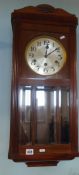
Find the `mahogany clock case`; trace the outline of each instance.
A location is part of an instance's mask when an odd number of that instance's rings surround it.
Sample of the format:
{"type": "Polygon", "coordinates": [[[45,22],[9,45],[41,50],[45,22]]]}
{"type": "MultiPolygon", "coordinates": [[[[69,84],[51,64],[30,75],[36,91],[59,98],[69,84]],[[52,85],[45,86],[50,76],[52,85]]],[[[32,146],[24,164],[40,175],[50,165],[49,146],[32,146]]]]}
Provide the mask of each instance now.
{"type": "MultiPolygon", "coordinates": [[[[28,166],[49,165],[56,164],[60,160],[71,159],[78,155],[78,142],[77,119],[77,100],[76,77],[76,32],[77,20],[76,16],[69,13],[62,9],[57,9],[49,5],[42,5],[44,4],[33,7],[26,7],[18,10],[14,10],[11,17],[12,21],[13,35],[13,70],[12,79],[11,102],[11,116],[10,139],[9,154],[9,158],[15,161],[20,161],[27,162],[28,166]],[[50,75],[42,75],[32,70],[28,64],[25,57],[25,53],[27,46],[33,39],[44,36],[54,38],[62,45],[66,52],[66,60],[64,64],[61,69],[57,72],[50,75]],[[54,122],[50,123],[51,115],[54,122]],[[42,99],[40,105],[40,95],[42,99]],[[60,104],[60,98],[61,100],[61,107],[60,104]]],[[[32,46],[31,54],[29,50],[30,57],[35,55],[34,49],[32,46]]],[[[57,54],[59,59],[61,57],[60,50],[59,50],[57,54]]],[[[45,39],[45,48],[46,48],[48,40],[45,39]]],[[[57,59],[54,63],[60,63],[57,59]]],[[[43,66],[47,66],[47,62],[45,62],[43,66]]],[[[35,62],[33,61],[33,65],[35,62]]],[[[33,58],[30,59],[34,60],[33,58]]]]}

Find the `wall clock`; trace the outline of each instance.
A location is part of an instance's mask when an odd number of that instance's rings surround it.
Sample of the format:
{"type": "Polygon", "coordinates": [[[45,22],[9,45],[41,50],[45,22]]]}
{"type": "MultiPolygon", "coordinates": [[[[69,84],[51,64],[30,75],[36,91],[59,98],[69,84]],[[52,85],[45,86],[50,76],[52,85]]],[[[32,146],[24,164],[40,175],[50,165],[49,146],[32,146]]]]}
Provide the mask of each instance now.
{"type": "Polygon", "coordinates": [[[62,9],[57,9],[49,5],[42,5],[44,4],[33,7],[26,7],[18,10],[14,10],[11,17],[12,21],[13,35],[13,54],[12,79],[11,102],[11,119],[9,153],[9,158],[15,161],[20,162],[25,162],[29,166],[55,165],[58,161],[63,160],[71,159],[78,155],[78,145],[77,122],[77,109],[76,74],[76,32],[77,20],[76,16],[71,14],[67,12],[62,9]]]}

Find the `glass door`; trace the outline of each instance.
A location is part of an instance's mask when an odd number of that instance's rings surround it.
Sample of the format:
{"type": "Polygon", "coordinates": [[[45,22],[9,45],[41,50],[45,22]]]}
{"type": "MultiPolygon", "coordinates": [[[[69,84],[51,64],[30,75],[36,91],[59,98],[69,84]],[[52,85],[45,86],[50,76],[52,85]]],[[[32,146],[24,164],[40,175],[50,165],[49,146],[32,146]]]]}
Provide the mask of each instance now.
{"type": "Polygon", "coordinates": [[[68,88],[61,88],[42,86],[38,86],[34,87],[30,86],[26,86],[22,88],[21,88],[19,92],[19,100],[20,116],[19,138],[19,142],[21,145],[32,144],[58,144],[69,143],[69,119],[70,107],[69,105],[70,93],[68,88]]]}

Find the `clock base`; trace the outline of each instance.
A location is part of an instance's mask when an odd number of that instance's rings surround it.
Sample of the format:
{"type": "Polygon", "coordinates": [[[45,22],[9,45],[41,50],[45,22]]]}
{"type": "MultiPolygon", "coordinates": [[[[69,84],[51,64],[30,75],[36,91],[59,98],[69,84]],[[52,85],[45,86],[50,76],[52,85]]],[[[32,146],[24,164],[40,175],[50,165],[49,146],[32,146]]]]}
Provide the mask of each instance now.
{"type": "Polygon", "coordinates": [[[43,161],[35,162],[37,161],[33,162],[35,161],[31,162],[26,162],[26,165],[29,167],[34,167],[47,166],[56,166],[58,162],[59,161],[43,161]]]}

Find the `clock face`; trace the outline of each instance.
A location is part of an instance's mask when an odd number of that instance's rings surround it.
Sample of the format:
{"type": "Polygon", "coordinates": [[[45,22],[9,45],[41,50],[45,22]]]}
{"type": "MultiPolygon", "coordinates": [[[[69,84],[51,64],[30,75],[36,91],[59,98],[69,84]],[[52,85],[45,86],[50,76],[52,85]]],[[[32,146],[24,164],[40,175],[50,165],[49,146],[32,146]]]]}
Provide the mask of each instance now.
{"type": "Polygon", "coordinates": [[[46,36],[40,36],[38,37],[37,37],[30,41],[26,47],[25,52],[25,57],[26,61],[31,69],[35,72],[41,75],[52,75],[58,72],[64,65],[66,61],[66,51],[62,44],[61,43],[61,42],[56,39],[52,37],[46,36]]]}

